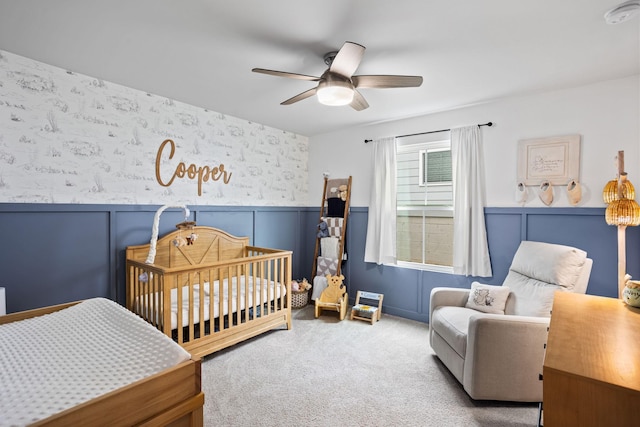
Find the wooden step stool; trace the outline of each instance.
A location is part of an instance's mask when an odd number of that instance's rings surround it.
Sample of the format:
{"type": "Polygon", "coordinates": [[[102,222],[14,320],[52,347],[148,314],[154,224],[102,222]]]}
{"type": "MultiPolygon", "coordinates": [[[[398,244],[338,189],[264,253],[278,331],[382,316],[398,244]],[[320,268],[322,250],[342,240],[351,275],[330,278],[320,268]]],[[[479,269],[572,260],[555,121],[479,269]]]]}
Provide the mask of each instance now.
{"type": "Polygon", "coordinates": [[[351,310],[350,319],[357,319],[371,322],[372,325],[381,318],[382,310],[382,303],[384,295],[382,294],[363,291],[357,291],[355,303],[351,310]],[[368,305],[359,303],[361,298],[366,300],[377,301],[377,306],[373,305],[368,305]]]}

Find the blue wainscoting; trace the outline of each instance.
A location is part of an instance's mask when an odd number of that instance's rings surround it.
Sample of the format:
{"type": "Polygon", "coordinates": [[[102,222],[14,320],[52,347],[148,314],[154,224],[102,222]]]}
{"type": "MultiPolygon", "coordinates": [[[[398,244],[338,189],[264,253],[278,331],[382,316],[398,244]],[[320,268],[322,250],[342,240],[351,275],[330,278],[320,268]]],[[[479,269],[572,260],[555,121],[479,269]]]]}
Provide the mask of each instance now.
{"type": "MultiPolygon", "coordinates": [[[[0,232],[6,239],[0,250],[0,286],[6,288],[7,313],[99,296],[125,303],[125,250],[127,246],[149,243],[155,213],[159,206],[47,204],[0,204],[0,232]]],[[[229,207],[189,206],[198,225],[214,226],[237,236],[249,236],[252,245],[290,250],[294,251],[292,268],[294,277],[309,276],[314,247],[303,247],[300,230],[307,228],[308,208],[291,207],[229,207]]],[[[167,209],[160,217],[159,236],[175,230],[175,225],[184,219],[181,209],[167,209]]]]}
{"type": "Polygon", "coordinates": [[[6,287],[7,313],[88,298],[92,296],[111,296],[114,269],[110,261],[110,213],[87,206],[77,206],[73,212],[56,205],[48,205],[45,211],[33,205],[17,206],[14,210],[3,204],[0,208],[0,234],[4,239],[4,244],[0,245],[0,286],[6,287]]]}
{"type": "MultiPolygon", "coordinates": [[[[607,225],[604,219],[604,208],[485,208],[485,214],[493,276],[488,278],[468,277],[363,263],[367,221],[367,208],[352,208],[349,219],[348,237],[350,245],[350,259],[345,268],[345,275],[352,302],[357,290],[366,290],[384,294],[383,312],[427,322],[431,289],[439,286],[468,287],[475,280],[490,284],[501,284],[506,276],[513,257],[521,240],[533,240],[574,246],[585,250],[594,263],[587,292],[595,295],[617,297],[617,228],[607,225]]],[[[626,229],[627,272],[634,277],[640,278],[640,227],[630,227],[626,229]]]]}
{"type": "MultiPolygon", "coordinates": [[[[98,296],[110,298],[125,304],[125,250],[126,246],[149,243],[154,215],[159,206],[146,205],[0,204],[0,232],[5,238],[0,250],[0,286],[7,288],[7,312],[12,312],[98,296]]],[[[352,302],[358,289],[384,293],[384,312],[424,322],[428,321],[428,310],[431,289],[438,286],[468,287],[473,280],[499,285],[506,275],[510,262],[521,240],[536,240],[570,245],[585,249],[594,261],[588,293],[614,297],[617,293],[617,228],[605,225],[603,208],[487,208],[485,212],[493,272],[493,278],[477,278],[363,263],[368,212],[367,208],[353,207],[350,213],[347,230],[347,248],[348,260],[344,265],[345,280],[352,302]]],[[[249,236],[252,245],[293,250],[293,278],[311,277],[319,210],[315,207],[254,207],[190,206],[197,224],[217,227],[237,236],[249,236]]],[[[640,279],[640,227],[628,227],[627,232],[627,272],[640,279]]],[[[160,222],[160,236],[175,229],[175,224],[183,220],[180,209],[169,209],[162,214],[160,222]]]]}

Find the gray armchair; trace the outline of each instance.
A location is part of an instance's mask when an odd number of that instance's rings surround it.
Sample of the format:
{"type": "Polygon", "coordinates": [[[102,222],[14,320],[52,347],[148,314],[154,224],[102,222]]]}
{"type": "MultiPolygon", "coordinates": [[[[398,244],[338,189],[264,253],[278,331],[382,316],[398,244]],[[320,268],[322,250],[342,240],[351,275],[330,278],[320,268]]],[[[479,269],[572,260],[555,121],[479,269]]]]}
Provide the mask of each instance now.
{"type": "Polygon", "coordinates": [[[431,293],[429,321],[430,329],[430,344],[437,356],[458,380],[471,398],[479,400],[493,400],[531,402],[542,402],[542,382],[539,377],[542,371],[547,333],[554,292],[559,291],[585,293],[591,272],[592,262],[582,250],[567,246],[531,241],[523,241],[515,254],[507,276],[501,287],[484,285],[474,282],[471,289],[445,288],[434,288],[431,293]]]}

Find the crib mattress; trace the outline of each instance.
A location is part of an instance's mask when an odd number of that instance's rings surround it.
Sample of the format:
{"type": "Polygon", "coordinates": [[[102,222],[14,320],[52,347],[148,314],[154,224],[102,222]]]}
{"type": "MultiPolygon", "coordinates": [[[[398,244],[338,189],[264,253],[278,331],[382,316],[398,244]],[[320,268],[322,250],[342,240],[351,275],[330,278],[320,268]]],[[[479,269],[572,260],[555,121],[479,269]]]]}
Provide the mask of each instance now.
{"type": "MultiPolygon", "coordinates": [[[[222,286],[223,304],[222,312],[223,316],[228,314],[237,312],[238,308],[242,310],[268,302],[286,295],[286,288],[278,283],[258,278],[240,276],[239,287],[237,277],[232,277],[231,284],[231,308],[229,304],[229,280],[224,278],[222,286]],[[257,297],[254,305],[254,292],[257,297]],[[238,306],[238,292],[240,295],[238,306]]],[[[212,318],[218,318],[220,314],[220,288],[219,281],[215,281],[212,287],[208,282],[204,283],[203,295],[205,296],[203,306],[203,318],[206,322],[212,318]],[[210,308],[211,294],[213,290],[213,311],[210,308]]],[[[171,330],[176,329],[178,324],[178,310],[180,305],[182,310],[182,318],[181,327],[189,326],[189,287],[183,286],[181,293],[181,305],[178,299],[178,290],[174,288],[171,292],[171,330]]],[[[194,314],[194,324],[200,323],[200,295],[199,284],[195,284],[193,288],[194,314]]],[[[159,293],[154,293],[155,302],[149,309],[155,311],[149,317],[155,316],[156,322],[162,325],[162,317],[160,313],[160,305],[159,293]]],[[[138,297],[135,308],[140,312],[147,312],[148,298],[138,297]]]]}
{"type": "Polygon", "coordinates": [[[0,426],[23,426],[37,421],[152,375],[190,359],[190,354],[148,323],[115,302],[102,298],[94,298],[54,313],[0,326],[0,426]]]}

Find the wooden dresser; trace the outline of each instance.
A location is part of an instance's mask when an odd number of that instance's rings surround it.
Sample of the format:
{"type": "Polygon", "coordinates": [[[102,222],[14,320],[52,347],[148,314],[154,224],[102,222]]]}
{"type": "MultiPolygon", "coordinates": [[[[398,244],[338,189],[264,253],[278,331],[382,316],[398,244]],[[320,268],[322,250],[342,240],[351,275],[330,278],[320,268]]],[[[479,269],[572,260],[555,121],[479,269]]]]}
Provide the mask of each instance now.
{"type": "Polygon", "coordinates": [[[640,309],[628,306],[618,299],[568,293],[556,292],[554,301],[543,369],[543,414],[545,427],[640,426],[640,309]]]}

